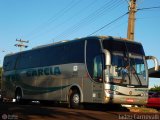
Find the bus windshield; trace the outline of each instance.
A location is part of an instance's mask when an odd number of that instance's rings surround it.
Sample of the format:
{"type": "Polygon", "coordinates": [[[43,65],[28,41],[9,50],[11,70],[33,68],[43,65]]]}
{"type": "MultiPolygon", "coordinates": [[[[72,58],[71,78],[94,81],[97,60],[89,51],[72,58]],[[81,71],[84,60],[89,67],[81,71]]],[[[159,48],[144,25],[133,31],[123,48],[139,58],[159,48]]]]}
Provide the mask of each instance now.
{"type": "Polygon", "coordinates": [[[104,42],[103,40],[103,45],[104,49],[106,49],[110,51],[111,55],[111,59],[110,76],[110,80],[109,82],[114,84],[118,84],[123,86],[127,85],[134,86],[146,86],[148,85],[147,76],[147,70],[145,61],[144,52],[142,47],[141,44],[136,44],[131,42],[117,41],[105,40],[104,42]],[[137,49],[134,49],[135,48],[137,49]]]}
{"type": "Polygon", "coordinates": [[[146,72],[144,57],[140,55],[133,55],[127,58],[124,54],[120,53],[114,53],[116,52],[112,53],[111,64],[112,65],[110,69],[111,77],[110,75],[111,82],[116,84],[117,83],[124,85],[147,85],[146,72]]]}

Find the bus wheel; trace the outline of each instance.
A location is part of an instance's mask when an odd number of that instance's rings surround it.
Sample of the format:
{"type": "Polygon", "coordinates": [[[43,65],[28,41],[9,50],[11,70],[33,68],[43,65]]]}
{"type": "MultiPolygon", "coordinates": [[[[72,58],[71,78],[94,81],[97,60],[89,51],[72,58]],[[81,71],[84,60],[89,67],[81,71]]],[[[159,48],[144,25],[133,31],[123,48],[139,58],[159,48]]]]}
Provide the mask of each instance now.
{"type": "Polygon", "coordinates": [[[70,97],[70,107],[73,108],[79,108],[80,106],[80,96],[79,92],[76,91],[78,90],[75,90],[71,92],[70,97]]]}
{"type": "Polygon", "coordinates": [[[15,95],[16,103],[22,103],[22,93],[20,89],[17,89],[15,95]]]}

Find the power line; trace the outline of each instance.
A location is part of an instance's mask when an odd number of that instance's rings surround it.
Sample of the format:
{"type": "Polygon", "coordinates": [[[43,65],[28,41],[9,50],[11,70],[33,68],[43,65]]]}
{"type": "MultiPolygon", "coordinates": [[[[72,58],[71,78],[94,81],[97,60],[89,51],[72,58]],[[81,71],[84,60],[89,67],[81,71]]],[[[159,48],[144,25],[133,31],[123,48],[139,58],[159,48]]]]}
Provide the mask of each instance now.
{"type": "Polygon", "coordinates": [[[136,18],[136,20],[140,20],[147,19],[155,19],[160,18],[160,16],[148,16],[146,17],[140,17],[136,18]]]}
{"type": "Polygon", "coordinates": [[[117,21],[122,18],[130,12],[128,12],[124,14],[112,21],[100,28],[89,35],[90,36],[103,29],[113,23],[117,21]]]}
{"type": "Polygon", "coordinates": [[[128,4],[129,4],[129,1],[127,0],[123,0],[128,4]]]}
{"type": "Polygon", "coordinates": [[[41,30],[44,30],[46,28],[52,23],[58,19],[61,17],[59,16],[62,16],[72,9],[74,7],[77,5],[79,5],[77,4],[81,1],[80,0],[75,2],[75,0],[73,0],[66,5],[68,6],[66,6],[58,12],[52,17],[47,20],[47,21],[36,28],[30,33],[26,35],[27,37],[30,36],[30,37],[36,34],[36,33],[40,33],[37,31],[41,30]]]}
{"type": "Polygon", "coordinates": [[[87,25],[91,23],[91,21],[95,20],[96,19],[100,17],[98,16],[102,16],[103,13],[107,11],[104,11],[112,8],[110,7],[116,4],[114,3],[118,1],[110,1],[106,3],[101,7],[95,11],[93,12],[85,18],[83,19],[79,22],[68,29],[64,32],[58,36],[57,37],[57,38],[62,37],[60,38],[64,37],[68,37],[66,36],[70,35],[76,31],[76,33],[79,29],[80,28],[81,28],[87,24],[87,25]]]}
{"type": "MultiPolygon", "coordinates": [[[[107,2],[102,8],[101,6],[98,12],[98,9],[95,13],[93,12],[94,14],[88,16],[77,24],[76,24],[70,28],[66,30],[68,31],[66,32],[64,32],[58,36],[57,35],[58,39],[60,37],[64,37],[72,34],[69,33],[72,33],[76,31],[78,31],[79,28],[85,26],[87,23],[87,25],[94,21],[98,18],[100,18],[97,16],[100,16],[104,14],[105,11],[106,13],[106,9],[109,10],[110,10],[111,8],[110,6],[110,9],[109,8],[109,2],[107,2]]],[[[48,21],[47,25],[51,24],[51,23],[57,19],[59,18],[57,17],[53,19],[52,18],[48,20],[48,21]]],[[[112,4],[112,8],[114,7],[117,7],[119,4],[118,5],[114,4],[113,3],[118,2],[117,3],[119,2],[120,3],[120,1],[117,2],[117,0],[115,1],[113,1],[111,0],[110,3],[111,5],[111,1],[112,2],[113,6],[112,4]]],[[[44,26],[47,24],[43,24],[45,25],[39,27],[40,30],[42,30],[42,28],[46,28],[47,26],[44,26]]],[[[74,5],[70,6],[68,10],[69,10],[73,7],[72,6],[75,6],[75,3],[74,5]]],[[[58,26],[57,24],[55,28],[57,29],[60,25],[58,26]]],[[[63,13],[62,11],[62,14],[65,14],[65,12],[63,13]]]]}
{"type": "MultiPolygon", "coordinates": [[[[99,12],[97,11],[95,12],[98,12],[93,15],[92,13],[93,16],[89,16],[84,19],[81,21],[76,25],[76,24],[70,28],[66,30],[68,32],[63,32],[63,33],[55,37],[65,37],[69,35],[70,36],[71,34],[69,33],[72,33],[76,31],[81,27],[86,26],[84,25],[89,24],[94,21],[98,18],[97,16],[103,15],[107,7],[105,6],[102,10],[101,8],[99,12]]],[[[71,5],[68,5],[65,7],[55,15],[49,19],[46,23],[36,28],[38,29],[35,30],[39,29],[38,30],[45,30],[41,28],[45,28],[52,23],[58,19],[63,15],[67,13],[66,12],[70,11],[71,9],[77,5],[80,1],[73,2],[75,1],[73,0],[69,3],[71,5]]],[[[155,7],[143,8],[142,8],[136,10],[143,10],[156,9],[160,8],[160,6],[155,7]]],[[[33,31],[30,36],[33,35],[37,34],[35,33],[38,31],[34,32],[36,31],[33,31]]],[[[56,28],[60,26],[60,25],[58,26],[57,24],[55,28],[58,29],[56,28]]],[[[129,1],[127,0],[123,0],[127,2],[129,1]]],[[[108,1],[107,4],[109,3],[108,1]]]]}
{"type": "Polygon", "coordinates": [[[47,32],[52,32],[54,28],[55,29],[56,28],[57,29],[61,26],[70,21],[77,16],[83,13],[85,9],[86,12],[86,8],[91,8],[92,5],[93,7],[94,3],[95,5],[97,0],[95,0],[90,3],[86,5],[88,6],[85,6],[78,11],[79,12],[74,13],[74,15],[70,16],[68,16],[68,18],[58,24],[57,24],[53,26],[49,29],[43,32],[42,34],[49,33],[47,32]]]}
{"type": "MultiPolygon", "coordinates": [[[[117,21],[129,13],[128,11],[127,13],[126,13],[114,20],[100,28],[89,35],[90,36],[103,29],[113,23],[117,21]]],[[[142,8],[136,10],[138,11],[139,10],[143,10],[156,9],[160,8],[160,6],[156,6],[158,7],[154,7],[142,8]]],[[[126,0],[125,0],[126,2],[128,1],[126,0]]]]}
{"type": "Polygon", "coordinates": [[[160,6],[156,6],[158,7],[154,7],[142,8],[137,9],[137,11],[144,10],[155,9],[159,9],[160,7],[160,6]]]}
{"type": "Polygon", "coordinates": [[[104,14],[105,11],[106,13],[106,9],[108,11],[114,8],[116,7],[114,6],[118,6],[121,1],[116,2],[118,1],[117,0],[115,1],[112,0],[106,3],[95,11],[93,12],[89,15],[76,24],[69,28],[65,31],[54,38],[54,39],[56,38],[60,38],[65,37],[69,35],[73,34],[73,33],[78,31],[80,27],[82,28],[83,26],[87,24],[87,25],[90,24],[90,23],[104,14]]]}
{"type": "MultiPolygon", "coordinates": [[[[105,12],[110,11],[120,5],[120,3],[119,5],[120,1],[116,2],[119,4],[114,4],[105,8],[108,8],[101,11],[101,12],[95,15],[94,15],[85,22],[82,24],[77,26],[77,28],[75,27],[72,31],[71,33],[74,33],[78,31],[79,29],[80,28],[85,27],[90,24],[95,22],[99,17],[101,17],[107,13],[105,12]],[[106,11],[106,10],[107,10],[107,11],[106,11]]],[[[64,36],[67,37],[71,36],[71,34],[70,34],[66,35],[64,36]]]]}
{"type": "MultiPolygon", "coordinates": [[[[113,30],[117,29],[115,30],[121,29],[120,26],[125,25],[127,25],[128,21],[129,20],[124,20],[123,22],[119,22],[113,26],[114,25],[110,26],[109,25],[106,29],[105,27],[105,31],[107,28],[107,31],[110,31],[106,33],[114,32],[113,31],[113,30]]],[[[121,32],[121,31],[120,30],[120,32],[121,32]]],[[[120,35],[119,34],[119,36],[120,36],[120,35]]]]}

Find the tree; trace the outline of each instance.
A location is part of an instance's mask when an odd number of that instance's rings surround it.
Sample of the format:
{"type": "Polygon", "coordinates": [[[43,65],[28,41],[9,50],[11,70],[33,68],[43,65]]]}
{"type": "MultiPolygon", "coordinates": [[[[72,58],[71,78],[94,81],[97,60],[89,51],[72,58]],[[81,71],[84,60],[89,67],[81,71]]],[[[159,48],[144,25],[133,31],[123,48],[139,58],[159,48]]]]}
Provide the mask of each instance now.
{"type": "Polygon", "coordinates": [[[150,88],[150,92],[151,91],[159,92],[158,91],[160,92],[160,86],[156,85],[152,88],[150,88]]]}

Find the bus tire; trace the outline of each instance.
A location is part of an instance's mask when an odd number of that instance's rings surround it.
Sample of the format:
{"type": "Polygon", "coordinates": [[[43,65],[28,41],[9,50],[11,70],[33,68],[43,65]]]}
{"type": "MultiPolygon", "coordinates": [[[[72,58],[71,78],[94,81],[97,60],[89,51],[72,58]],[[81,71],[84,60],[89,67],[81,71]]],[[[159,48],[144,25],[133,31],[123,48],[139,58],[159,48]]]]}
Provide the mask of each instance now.
{"type": "Polygon", "coordinates": [[[72,108],[80,108],[80,94],[77,90],[73,90],[72,92],[71,90],[70,96],[69,107],[72,108]]]}
{"type": "Polygon", "coordinates": [[[22,91],[19,89],[17,89],[15,93],[15,97],[16,103],[21,104],[22,104],[22,91]]]}

